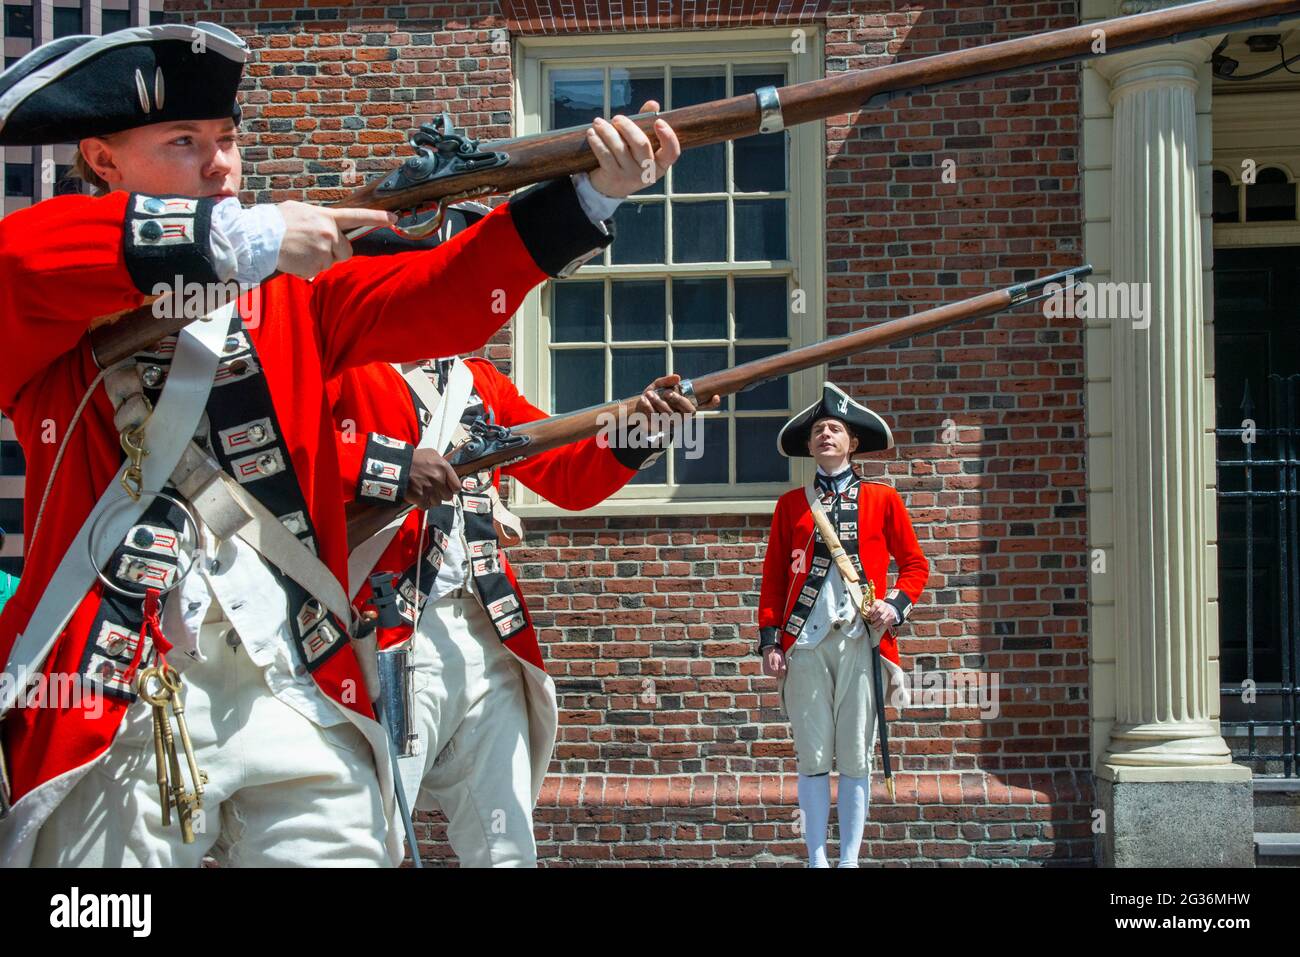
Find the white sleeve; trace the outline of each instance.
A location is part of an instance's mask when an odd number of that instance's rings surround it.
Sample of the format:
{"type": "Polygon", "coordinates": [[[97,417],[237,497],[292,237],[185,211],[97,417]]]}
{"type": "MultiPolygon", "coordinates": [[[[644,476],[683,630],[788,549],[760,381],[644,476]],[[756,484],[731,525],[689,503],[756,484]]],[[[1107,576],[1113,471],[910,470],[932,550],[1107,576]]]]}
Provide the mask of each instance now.
{"type": "Polygon", "coordinates": [[[572,174],[572,180],[581,206],[593,224],[598,224],[602,221],[611,218],[622,202],[621,198],[608,197],[601,193],[592,185],[586,172],[572,174]]]}
{"type": "Polygon", "coordinates": [[[231,197],[221,201],[213,208],[209,241],[213,257],[214,269],[223,281],[233,280],[246,283],[259,283],[275,270],[286,228],[282,214],[274,204],[261,204],[246,208],[242,207],[237,198],[231,197]]]}

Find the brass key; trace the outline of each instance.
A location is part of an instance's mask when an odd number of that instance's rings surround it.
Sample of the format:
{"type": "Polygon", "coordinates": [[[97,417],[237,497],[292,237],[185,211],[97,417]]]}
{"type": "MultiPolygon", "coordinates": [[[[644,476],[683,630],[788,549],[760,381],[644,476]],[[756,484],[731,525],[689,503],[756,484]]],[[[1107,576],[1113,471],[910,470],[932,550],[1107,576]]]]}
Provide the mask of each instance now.
{"type": "Polygon", "coordinates": [[[207,782],[207,774],[198,768],[186,719],[180,674],[164,664],[161,675],[161,679],[170,692],[170,701],[181,742],[194,786],[193,792],[187,792],[179,778],[179,768],[177,764],[178,785],[175,789],[178,809],[184,839],[187,844],[194,841],[192,825],[193,812],[202,808],[204,786],[207,782]]]}
{"type": "Polygon", "coordinates": [[[163,827],[171,826],[171,796],[168,772],[169,758],[166,743],[170,730],[166,709],[167,701],[171,694],[160,677],[158,668],[153,667],[140,670],[137,680],[137,694],[152,707],[153,735],[156,764],[156,776],[162,812],[163,827]],[[149,690],[149,681],[158,679],[159,691],[155,694],[149,690]]]}
{"type": "Polygon", "coordinates": [[[194,843],[193,812],[202,807],[203,785],[207,783],[207,774],[198,769],[184,713],[180,675],[164,662],[161,666],[144,669],[140,672],[137,684],[138,693],[153,709],[155,754],[163,824],[170,827],[172,807],[177,809],[183,843],[194,843]],[[192,793],[186,789],[170,717],[167,712],[169,705],[176,717],[182,745],[195,787],[192,793]],[[150,691],[150,681],[157,681],[158,691],[150,691]]]}

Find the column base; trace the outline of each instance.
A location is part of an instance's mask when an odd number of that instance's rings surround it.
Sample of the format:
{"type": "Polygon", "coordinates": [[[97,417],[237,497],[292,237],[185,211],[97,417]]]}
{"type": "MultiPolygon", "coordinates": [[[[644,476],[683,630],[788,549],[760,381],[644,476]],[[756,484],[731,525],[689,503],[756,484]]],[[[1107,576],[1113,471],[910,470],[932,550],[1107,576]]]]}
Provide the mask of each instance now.
{"type": "Polygon", "coordinates": [[[1208,768],[1208,774],[1197,776],[1188,768],[1179,768],[1180,780],[1132,780],[1145,775],[1120,774],[1118,780],[1104,769],[1094,776],[1095,791],[1105,827],[1095,838],[1095,861],[1101,867],[1255,867],[1253,785],[1249,769],[1231,765],[1233,773],[1222,767],[1208,768]]]}

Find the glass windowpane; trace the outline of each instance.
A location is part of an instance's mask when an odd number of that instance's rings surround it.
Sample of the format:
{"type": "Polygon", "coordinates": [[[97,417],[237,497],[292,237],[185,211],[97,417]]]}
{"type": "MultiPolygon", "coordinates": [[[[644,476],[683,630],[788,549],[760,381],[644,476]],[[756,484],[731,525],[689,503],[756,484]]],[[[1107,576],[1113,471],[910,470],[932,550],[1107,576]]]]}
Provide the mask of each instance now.
{"type": "Polygon", "coordinates": [[[661,347],[656,348],[617,348],[612,351],[612,394],[615,399],[622,399],[642,392],[653,380],[666,374],[666,350],[661,347]]]}
{"type": "Polygon", "coordinates": [[[737,339],[766,338],[784,338],[788,336],[787,319],[787,279],[783,276],[774,278],[768,277],[737,277],[734,281],[735,309],[735,335],[737,339]]]}
{"type": "Polygon", "coordinates": [[[589,282],[561,281],[554,284],[553,291],[554,298],[551,337],[553,342],[603,342],[605,335],[604,308],[604,283],[600,281],[589,282]]]}
{"type": "MultiPolygon", "coordinates": [[[[733,143],[734,189],[738,192],[779,191],[788,189],[788,166],[789,132],[783,131],[777,134],[757,134],[737,140],[733,143]]],[[[782,72],[750,72],[754,67],[737,67],[733,82],[733,95],[751,94],[760,87],[770,85],[779,88],[787,83],[782,72]]]]}
{"type": "Polygon", "coordinates": [[[82,26],[82,13],[79,8],[61,7],[55,7],[53,11],[53,32],[55,38],[75,35],[83,33],[82,26]]]}
{"type": "Polygon", "coordinates": [[[727,335],[727,307],[726,278],[674,278],[672,285],[673,332],[675,339],[725,339],[727,335]]]}
{"type": "Polygon", "coordinates": [[[698,423],[693,426],[692,440],[696,444],[694,448],[678,447],[673,449],[675,481],[679,484],[726,484],[729,479],[728,421],[724,418],[706,415],[701,417],[698,423]]]}
{"type": "Polygon", "coordinates": [[[662,340],[666,338],[665,280],[657,279],[650,280],[616,281],[611,283],[611,337],[616,341],[662,340]]]}
{"type": "Polygon", "coordinates": [[[777,451],[776,438],[785,420],[781,418],[747,418],[736,420],[736,439],[737,483],[775,482],[785,483],[789,481],[789,461],[777,451]]]}
{"type": "Polygon", "coordinates": [[[601,349],[561,350],[552,352],[552,408],[555,414],[562,414],[604,402],[604,348],[601,349]]]}
{"type": "Polygon", "coordinates": [[[130,27],[130,12],[126,10],[103,9],[101,15],[101,30],[105,34],[130,27]]]}
{"type": "Polygon", "coordinates": [[[664,263],[665,257],[664,204],[657,202],[643,202],[627,201],[620,206],[614,216],[617,237],[611,247],[611,262],[615,264],[627,264],[664,263]]]}
{"type": "Polygon", "coordinates": [[[552,105],[552,129],[560,129],[571,126],[590,123],[595,117],[604,115],[604,75],[602,69],[569,69],[565,70],[555,70],[550,73],[550,101],[552,105]]]}
{"type": "Polygon", "coordinates": [[[696,202],[675,202],[673,206],[673,251],[674,263],[726,262],[726,235],[727,221],[725,200],[696,202]]]}
{"type": "Polygon", "coordinates": [[[786,199],[771,200],[735,200],[735,253],[737,261],[773,260],[782,261],[787,259],[786,199]]]}

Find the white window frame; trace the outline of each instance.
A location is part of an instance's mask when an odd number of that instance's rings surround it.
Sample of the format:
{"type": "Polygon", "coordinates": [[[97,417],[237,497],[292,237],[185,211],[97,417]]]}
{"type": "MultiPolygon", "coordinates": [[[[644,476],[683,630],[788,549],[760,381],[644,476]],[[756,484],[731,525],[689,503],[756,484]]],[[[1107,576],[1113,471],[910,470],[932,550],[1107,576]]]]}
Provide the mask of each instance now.
{"type": "MultiPolygon", "coordinates": [[[[514,95],[517,136],[541,131],[547,68],[572,69],[615,65],[628,68],[661,65],[667,60],[683,65],[782,61],[786,64],[788,84],[817,79],[824,74],[823,40],[820,28],[800,27],[802,52],[793,52],[797,40],[791,29],[770,28],[698,32],[516,38],[514,95]]],[[[825,338],[825,126],[821,121],[790,128],[789,223],[793,287],[804,291],[805,313],[790,317],[790,349],[825,338]]],[[[655,514],[747,514],[771,512],[779,495],[797,483],[811,482],[812,459],[791,459],[790,482],[734,486],[736,494],[704,497],[674,488],[666,491],[630,486],[582,515],[641,515],[652,509],[655,514]]],[[[542,315],[546,286],[529,293],[512,322],[514,371],[519,390],[541,408],[548,408],[551,396],[549,318],[542,315]]],[[[517,482],[511,482],[510,507],[522,517],[555,517],[574,514],[547,502],[517,482]]],[[[812,404],[819,396],[824,370],[819,367],[790,377],[792,412],[812,404]]],[[[588,266],[578,272],[577,277],[641,276],[654,269],[646,266],[588,266]]]]}

